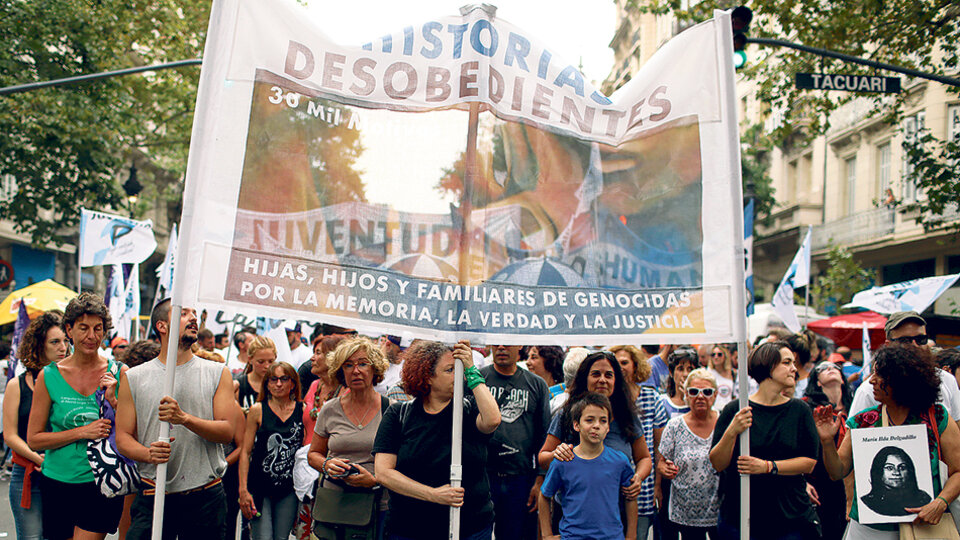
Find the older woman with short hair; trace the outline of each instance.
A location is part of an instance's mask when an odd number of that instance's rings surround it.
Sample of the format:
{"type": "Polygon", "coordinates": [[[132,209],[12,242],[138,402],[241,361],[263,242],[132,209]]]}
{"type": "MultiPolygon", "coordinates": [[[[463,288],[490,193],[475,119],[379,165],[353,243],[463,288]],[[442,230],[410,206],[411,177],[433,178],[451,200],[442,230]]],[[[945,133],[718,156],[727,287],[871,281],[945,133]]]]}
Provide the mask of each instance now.
{"type": "MultiPolygon", "coordinates": [[[[870,380],[878,405],[856,413],[847,420],[846,427],[850,429],[880,427],[885,424],[897,426],[919,424],[925,425],[935,497],[927,502],[917,499],[908,506],[902,501],[896,510],[899,515],[916,514],[918,523],[937,524],[948,506],[960,493],[960,431],[944,406],[937,401],[941,385],[937,366],[928,349],[911,345],[887,344],[874,353],[870,380]],[[938,463],[943,460],[949,469],[941,471],[938,463]]],[[[853,471],[852,436],[844,437],[838,451],[833,442],[842,426],[842,418],[830,405],[816,408],[816,425],[823,447],[823,462],[831,478],[837,481],[853,471]]],[[[869,506],[880,504],[878,495],[868,499],[869,495],[858,498],[855,488],[845,538],[853,540],[864,538],[896,540],[900,535],[896,524],[876,524],[868,525],[859,523],[861,501],[869,506]]]]}
{"type": "Polygon", "coordinates": [[[452,349],[441,343],[424,341],[416,344],[406,351],[402,375],[403,388],[414,400],[391,405],[381,422],[374,445],[376,478],[391,491],[388,528],[391,540],[439,540],[448,538],[450,506],[461,507],[460,538],[467,540],[488,540],[492,537],[493,507],[486,470],[487,450],[490,436],[500,424],[500,411],[482,376],[473,364],[473,354],[468,342],[461,342],[452,349]],[[462,443],[462,487],[450,487],[451,440],[450,433],[454,407],[461,405],[452,403],[454,384],[464,384],[454,378],[454,363],[457,359],[462,362],[467,386],[471,389],[472,399],[464,399],[462,443]]]}
{"type": "Polygon", "coordinates": [[[657,467],[658,472],[671,481],[668,505],[668,520],[678,529],[684,540],[704,540],[707,534],[715,537],[719,510],[718,491],[718,479],[713,470],[709,457],[712,437],[718,414],[713,408],[717,393],[717,380],[707,368],[697,368],[689,374],[684,385],[684,392],[690,411],[669,421],[664,431],[659,448],[660,457],[657,467]]]}
{"type": "MultiPolygon", "coordinates": [[[[355,492],[374,492],[370,512],[370,521],[368,525],[360,527],[379,538],[383,531],[383,520],[387,507],[387,501],[381,498],[377,479],[374,474],[373,444],[384,413],[390,402],[375,391],[374,386],[382,381],[389,364],[378,347],[367,338],[359,337],[340,342],[328,359],[328,376],[350,391],[323,404],[316,422],[314,435],[308,455],[308,462],[325,476],[317,492],[317,501],[335,501],[339,495],[324,490],[342,493],[345,488],[355,492]]],[[[313,530],[318,540],[336,540],[347,536],[342,525],[331,522],[316,521],[313,530]]]]}

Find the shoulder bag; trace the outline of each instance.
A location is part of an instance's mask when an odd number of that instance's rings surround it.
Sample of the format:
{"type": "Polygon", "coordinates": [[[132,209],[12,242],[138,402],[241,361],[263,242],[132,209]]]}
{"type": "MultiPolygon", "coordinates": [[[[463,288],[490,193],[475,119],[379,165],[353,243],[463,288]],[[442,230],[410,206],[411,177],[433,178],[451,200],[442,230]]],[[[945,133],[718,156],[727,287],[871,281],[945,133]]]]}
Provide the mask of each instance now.
{"type": "MultiPolygon", "coordinates": [[[[109,435],[104,438],[88,441],[87,448],[87,457],[93,473],[95,483],[102,494],[106,497],[111,498],[139,492],[141,485],[141,478],[136,465],[133,461],[119,453],[116,444],[116,416],[113,408],[105,397],[103,388],[98,388],[94,394],[99,408],[100,418],[111,420],[111,429],[109,435]]],[[[119,381],[120,376],[118,363],[111,362],[107,369],[119,381]]]]}

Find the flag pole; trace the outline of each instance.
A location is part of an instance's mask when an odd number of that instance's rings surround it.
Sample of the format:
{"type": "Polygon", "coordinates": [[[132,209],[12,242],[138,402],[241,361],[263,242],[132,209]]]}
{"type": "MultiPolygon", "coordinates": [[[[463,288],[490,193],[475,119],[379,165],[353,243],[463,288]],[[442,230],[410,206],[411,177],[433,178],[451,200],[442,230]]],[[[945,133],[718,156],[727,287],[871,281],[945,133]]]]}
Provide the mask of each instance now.
{"type": "MultiPolygon", "coordinates": [[[[807,264],[807,283],[804,287],[805,291],[804,295],[805,299],[804,308],[804,316],[802,324],[802,329],[807,331],[807,325],[809,317],[809,293],[812,280],[810,276],[811,266],[809,259],[812,249],[812,239],[811,242],[811,249],[807,251],[807,255],[808,259],[807,264]]],[[[808,226],[808,234],[812,234],[812,226],[808,226]]]]}
{"type": "MultiPolygon", "coordinates": [[[[728,158],[730,194],[732,203],[743,199],[739,135],[737,117],[735,80],[732,57],[733,51],[733,36],[730,11],[715,10],[717,44],[720,79],[722,116],[726,122],[728,150],[725,154],[728,158]]],[[[745,270],[743,262],[744,244],[744,234],[743,211],[738,211],[733,214],[733,249],[731,260],[737,262],[733,266],[733,282],[738,285],[731,291],[732,330],[738,344],[738,358],[747,353],[746,332],[747,322],[745,294],[745,270]]],[[[746,540],[750,539],[750,484],[748,475],[740,475],[740,539],[746,540]]],[[[746,368],[747,362],[741,361],[738,367],[738,380],[739,404],[741,408],[749,405],[749,379],[746,368]]],[[[750,430],[748,427],[739,437],[741,456],[750,455],[750,430]]]]}

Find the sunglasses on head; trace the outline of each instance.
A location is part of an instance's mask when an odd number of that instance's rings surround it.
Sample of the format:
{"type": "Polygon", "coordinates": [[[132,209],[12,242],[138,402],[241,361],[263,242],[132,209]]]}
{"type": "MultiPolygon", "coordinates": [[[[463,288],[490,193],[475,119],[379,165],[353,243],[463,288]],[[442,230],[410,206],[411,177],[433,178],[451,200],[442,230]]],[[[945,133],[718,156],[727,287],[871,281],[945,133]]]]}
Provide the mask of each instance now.
{"type": "Polygon", "coordinates": [[[704,397],[708,398],[714,395],[716,389],[712,388],[705,388],[687,387],[687,394],[691,397],[697,397],[702,393],[704,397]]]}
{"type": "Polygon", "coordinates": [[[929,337],[925,334],[922,334],[914,336],[904,336],[892,339],[892,341],[902,344],[907,344],[914,343],[917,345],[922,346],[927,344],[929,337]]]}

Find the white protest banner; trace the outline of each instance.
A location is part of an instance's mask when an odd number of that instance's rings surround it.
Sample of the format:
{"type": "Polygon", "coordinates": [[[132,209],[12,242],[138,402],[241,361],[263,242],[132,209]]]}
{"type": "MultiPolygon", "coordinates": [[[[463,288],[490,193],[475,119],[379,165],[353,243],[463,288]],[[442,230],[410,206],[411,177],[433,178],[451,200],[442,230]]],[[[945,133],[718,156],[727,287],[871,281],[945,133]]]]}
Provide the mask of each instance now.
{"type": "Polygon", "coordinates": [[[383,332],[451,342],[459,339],[514,344],[587,344],[741,341],[744,312],[742,205],[729,15],[721,13],[668,41],[631,81],[608,98],[592,87],[577,69],[521,29],[480,9],[403,28],[359,47],[343,46],[324,37],[323,24],[291,0],[225,1],[213,21],[205,55],[186,182],[179,254],[189,272],[176,268],[174,304],[230,306],[276,317],[318,319],[346,327],[379,327],[383,332]]]}
{"type": "Polygon", "coordinates": [[[871,341],[867,322],[864,321],[862,331],[862,356],[863,358],[862,367],[860,371],[860,380],[863,381],[870,377],[872,360],[871,341]]]}
{"type": "Polygon", "coordinates": [[[798,332],[802,329],[794,308],[793,293],[795,288],[809,285],[811,245],[811,234],[812,228],[809,228],[796,254],[777,289],[771,302],[771,306],[783,321],[786,327],[792,332],[798,332]]]}
{"type": "Polygon", "coordinates": [[[128,263],[140,263],[147,259],[155,250],[157,246],[153,232],[151,220],[141,221],[95,211],[81,209],[80,234],[80,248],[79,263],[81,267],[128,263]]]}
{"type": "Polygon", "coordinates": [[[177,227],[175,222],[171,228],[166,253],[163,261],[156,271],[158,279],[157,288],[153,304],[154,306],[172,293],[173,277],[177,247],[177,227]]]}
{"type": "Polygon", "coordinates": [[[880,287],[875,287],[856,293],[849,304],[844,304],[843,308],[862,307],[879,313],[888,314],[903,311],[914,311],[921,313],[960,278],[960,273],[951,275],[930,277],[906,281],[880,287]]]}

